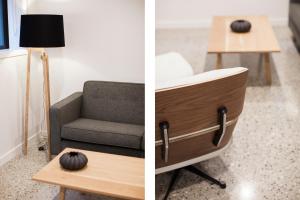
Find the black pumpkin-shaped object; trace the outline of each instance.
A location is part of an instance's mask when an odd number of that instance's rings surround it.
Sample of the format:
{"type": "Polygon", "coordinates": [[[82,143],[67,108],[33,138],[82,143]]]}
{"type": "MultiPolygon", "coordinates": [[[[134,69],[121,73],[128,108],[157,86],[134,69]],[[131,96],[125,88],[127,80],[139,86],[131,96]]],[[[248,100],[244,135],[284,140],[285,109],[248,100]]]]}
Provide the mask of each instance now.
{"type": "Polygon", "coordinates": [[[232,22],[230,26],[232,31],[238,33],[245,33],[250,31],[251,27],[251,23],[249,21],[240,19],[241,20],[236,20],[232,22]]]}
{"type": "Polygon", "coordinates": [[[88,161],[87,157],[82,153],[80,152],[75,152],[71,151],[73,152],[68,152],[63,154],[60,158],[60,164],[64,169],[71,170],[77,170],[81,169],[86,166],[86,165],[88,161]]]}

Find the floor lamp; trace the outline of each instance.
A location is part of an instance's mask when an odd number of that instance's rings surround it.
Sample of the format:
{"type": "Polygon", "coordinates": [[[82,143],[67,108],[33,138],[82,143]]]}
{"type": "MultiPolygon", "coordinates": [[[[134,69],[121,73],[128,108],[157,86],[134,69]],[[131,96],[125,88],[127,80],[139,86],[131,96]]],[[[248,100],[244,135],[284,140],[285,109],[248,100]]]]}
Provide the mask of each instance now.
{"type": "Polygon", "coordinates": [[[56,47],[64,47],[65,45],[64,34],[63,17],[62,15],[36,14],[31,14],[27,15],[21,15],[20,42],[20,47],[24,47],[28,49],[26,84],[25,108],[24,117],[23,154],[27,156],[28,142],[28,124],[29,104],[30,82],[30,71],[31,59],[32,53],[36,52],[40,54],[43,65],[44,83],[44,100],[45,110],[48,141],[48,155],[49,161],[51,158],[51,152],[50,129],[49,111],[50,105],[50,93],[49,70],[49,64],[48,55],[46,52],[45,48],[56,47]]]}

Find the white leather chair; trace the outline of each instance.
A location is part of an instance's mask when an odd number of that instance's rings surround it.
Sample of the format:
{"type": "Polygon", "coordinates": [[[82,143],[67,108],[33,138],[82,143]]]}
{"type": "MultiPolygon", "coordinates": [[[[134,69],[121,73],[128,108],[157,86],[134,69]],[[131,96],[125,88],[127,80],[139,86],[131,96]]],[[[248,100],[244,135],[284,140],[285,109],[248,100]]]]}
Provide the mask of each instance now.
{"type": "Polygon", "coordinates": [[[225,189],[226,184],[211,177],[191,165],[218,156],[230,145],[233,131],[239,116],[243,108],[248,71],[246,68],[239,67],[215,70],[199,74],[195,74],[190,64],[178,53],[173,52],[156,56],[156,110],[155,123],[156,174],[162,173],[175,170],[174,174],[165,198],[166,199],[178,175],[179,169],[185,169],[190,171],[209,180],[225,189]]]}

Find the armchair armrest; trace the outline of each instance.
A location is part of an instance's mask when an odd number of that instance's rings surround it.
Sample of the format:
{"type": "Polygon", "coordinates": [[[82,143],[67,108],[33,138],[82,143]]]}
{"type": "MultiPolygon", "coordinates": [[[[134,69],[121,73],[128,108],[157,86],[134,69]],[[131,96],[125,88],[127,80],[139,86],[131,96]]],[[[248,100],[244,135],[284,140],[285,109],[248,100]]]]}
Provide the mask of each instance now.
{"type": "Polygon", "coordinates": [[[300,3],[300,0],[290,0],[290,3],[300,3]]]}
{"type": "Polygon", "coordinates": [[[55,104],[51,106],[50,111],[50,121],[51,143],[51,153],[53,154],[57,154],[62,150],[61,147],[61,129],[64,124],[68,123],[77,119],[80,117],[81,104],[82,100],[82,92],[76,92],[55,104]]]}

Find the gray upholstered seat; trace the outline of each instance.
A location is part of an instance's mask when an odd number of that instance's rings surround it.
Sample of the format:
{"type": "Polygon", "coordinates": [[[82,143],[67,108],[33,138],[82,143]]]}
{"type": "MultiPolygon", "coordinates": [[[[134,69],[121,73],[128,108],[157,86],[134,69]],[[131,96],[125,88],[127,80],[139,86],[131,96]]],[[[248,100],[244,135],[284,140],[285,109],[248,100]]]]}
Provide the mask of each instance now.
{"type": "Polygon", "coordinates": [[[130,83],[95,81],[87,81],[84,85],[83,92],[78,92],[73,94],[52,106],[50,110],[51,136],[51,154],[57,154],[66,147],[70,147],[131,156],[144,157],[144,84],[130,83]]]}
{"type": "Polygon", "coordinates": [[[141,149],[144,132],[144,126],[131,124],[112,122],[96,120],[88,119],[84,118],[80,118],[65,125],[62,128],[62,133],[61,138],[76,141],[80,141],[90,143],[115,146],[130,148],[137,149],[141,149]]]}

